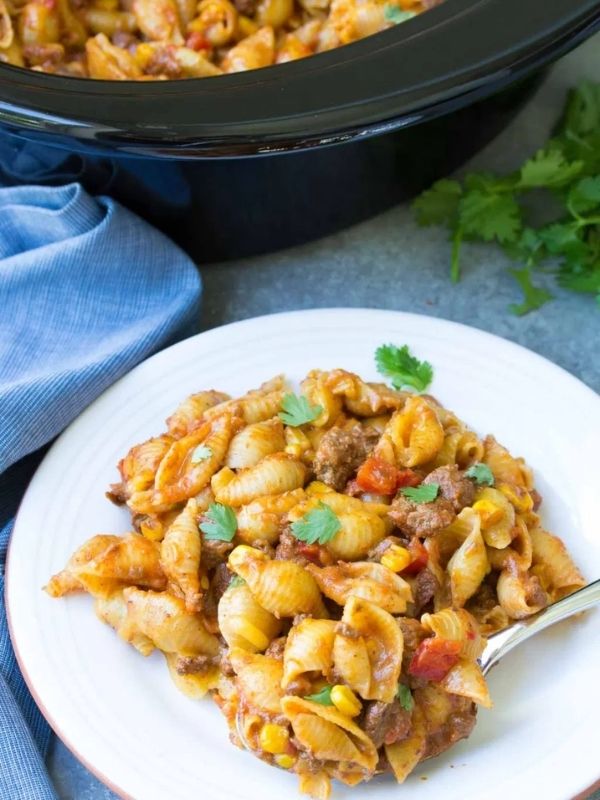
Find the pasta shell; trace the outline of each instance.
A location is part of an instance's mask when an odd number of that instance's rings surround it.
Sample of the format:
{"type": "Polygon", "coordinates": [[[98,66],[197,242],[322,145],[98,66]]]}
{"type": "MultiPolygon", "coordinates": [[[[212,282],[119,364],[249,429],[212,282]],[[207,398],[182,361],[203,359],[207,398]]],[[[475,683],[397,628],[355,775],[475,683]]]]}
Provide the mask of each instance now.
{"type": "Polygon", "coordinates": [[[123,594],[123,590],[117,590],[105,597],[97,597],[94,604],[95,612],[99,619],[114,628],[119,636],[138,650],[142,655],[147,656],[154,650],[154,645],[151,639],[140,632],[128,618],[126,601],[123,594]]]}
{"type": "Polygon", "coordinates": [[[368,417],[380,414],[386,411],[401,408],[404,404],[409,394],[391,389],[384,384],[378,383],[366,383],[358,375],[339,369],[326,373],[325,382],[334,395],[342,395],[347,411],[358,416],[368,417]]]}
{"type": "Polygon", "coordinates": [[[286,444],[283,429],[283,423],[277,418],[248,425],[235,435],[231,440],[225,461],[226,466],[236,469],[253,467],[266,456],[276,452],[284,450],[286,444]]]}
{"type": "Polygon", "coordinates": [[[232,649],[229,654],[229,660],[236,674],[236,684],[240,693],[250,707],[269,714],[276,715],[281,713],[281,702],[283,695],[281,688],[283,670],[282,661],[270,657],[258,654],[251,654],[244,650],[232,649]]]}
{"type": "Polygon", "coordinates": [[[402,661],[403,647],[403,635],[394,618],[387,612],[372,603],[351,595],[345,606],[342,620],[344,624],[336,634],[333,650],[333,654],[336,671],[347,685],[365,699],[381,701],[385,703],[392,703],[397,691],[402,661]],[[347,630],[351,628],[351,635],[346,634],[347,630]]]}
{"type": "Polygon", "coordinates": [[[493,436],[487,436],[484,441],[484,453],[483,462],[489,466],[494,476],[496,484],[504,482],[528,489],[533,488],[533,484],[531,472],[522,458],[515,458],[501,445],[496,440],[493,436]]]}
{"type": "Polygon", "coordinates": [[[126,588],[124,592],[129,620],[161,650],[166,653],[175,653],[185,656],[193,656],[202,654],[214,656],[219,652],[219,640],[207,631],[200,615],[187,613],[183,601],[164,592],[143,591],[133,588],[126,588]]]}
{"type": "Polygon", "coordinates": [[[483,502],[496,509],[495,513],[487,519],[484,515],[481,520],[481,529],[484,541],[487,545],[500,549],[507,547],[511,543],[515,521],[515,509],[502,492],[490,487],[486,487],[477,491],[476,496],[476,502],[483,502]]]}
{"type": "Polygon", "coordinates": [[[351,718],[330,707],[311,702],[294,696],[285,696],[281,703],[283,713],[290,721],[296,737],[300,744],[315,758],[336,762],[345,762],[362,768],[370,772],[374,771],[378,758],[377,751],[371,740],[351,718]]]}
{"type": "Polygon", "coordinates": [[[303,490],[299,488],[292,491],[277,495],[269,495],[257,498],[240,509],[237,514],[237,536],[243,542],[251,544],[257,541],[266,541],[273,544],[277,541],[287,521],[287,513],[301,502],[305,495],[303,490]]]}
{"type": "Polygon", "coordinates": [[[305,479],[306,469],[302,463],[284,453],[276,453],[265,457],[256,465],[235,475],[228,470],[226,483],[218,473],[213,479],[212,486],[217,502],[236,507],[246,504],[261,496],[286,492],[302,487],[305,479]]]}
{"type": "Polygon", "coordinates": [[[202,420],[205,413],[208,409],[213,407],[230,399],[228,395],[221,392],[213,391],[204,391],[189,396],[182,402],[171,416],[166,421],[169,433],[176,438],[180,438],[189,434],[195,429],[202,420]]]}
{"type": "Polygon", "coordinates": [[[322,592],[342,607],[352,595],[368,601],[393,614],[405,613],[407,602],[413,600],[409,584],[403,579],[383,565],[373,562],[342,563],[321,569],[309,563],[305,568],[315,579],[322,592]]]}
{"type": "Polygon", "coordinates": [[[184,598],[187,610],[191,613],[200,610],[201,603],[200,580],[201,539],[197,521],[197,508],[195,500],[190,500],[186,506],[169,527],[162,542],[160,552],[160,563],[169,583],[172,592],[184,598]]]}
{"type": "Polygon", "coordinates": [[[422,614],[421,623],[425,629],[446,640],[458,641],[462,643],[461,655],[466,658],[474,660],[478,658],[483,651],[485,644],[480,632],[479,626],[475,618],[465,609],[455,609],[447,608],[432,614],[422,614]]]}
{"type": "Polygon", "coordinates": [[[427,742],[426,729],[422,713],[416,706],[413,712],[410,735],[401,741],[390,745],[385,745],[385,753],[396,779],[398,783],[403,783],[406,778],[424,757],[427,749],[427,742]]]}
{"type": "Polygon", "coordinates": [[[211,667],[207,670],[200,673],[181,674],[176,670],[177,655],[173,653],[165,653],[165,657],[171,679],[177,688],[188,697],[195,700],[201,699],[211,690],[217,688],[219,681],[220,671],[218,666],[211,667]]]}
{"type": "Polygon", "coordinates": [[[474,702],[486,708],[491,708],[493,705],[488,688],[480,667],[475,661],[462,657],[456,665],[452,667],[440,684],[449,693],[469,698],[474,702]]]}
{"type": "MultiPolygon", "coordinates": [[[[443,445],[444,441],[444,431],[435,410],[423,398],[411,396],[407,399],[404,408],[394,413],[381,439],[389,438],[393,446],[397,464],[402,467],[411,468],[426,463],[434,458],[443,445]]],[[[376,451],[380,448],[378,444],[376,451]]]]}
{"type": "Polygon", "coordinates": [[[308,572],[295,562],[283,560],[271,560],[259,550],[241,544],[230,553],[228,567],[245,580],[258,603],[277,617],[290,617],[303,613],[326,618],[328,614],[324,606],[317,582],[308,572]]]}
{"type": "Polygon", "coordinates": [[[449,576],[452,602],[455,607],[462,607],[469,598],[476,592],[484,578],[490,569],[485,545],[481,533],[478,515],[471,508],[464,508],[458,517],[471,525],[471,531],[467,537],[448,562],[447,569],[449,576]]]}
{"type": "Polygon", "coordinates": [[[230,648],[238,648],[252,653],[265,650],[281,629],[281,624],[275,616],[260,606],[246,584],[236,586],[230,586],[221,597],[218,607],[218,621],[220,632],[230,648]]]}
{"type": "Polygon", "coordinates": [[[120,542],[120,537],[107,534],[98,534],[85,542],[71,557],[63,570],[53,576],[44,588],[49,595],[56,598],[72,592],[83,591],[84,587],[77,576],[79,571],[108,549],[112,545],[120,542]]]}
{"type": "Polygon", "coordinates": [[[150,439],[131,448],[127,455],[119,462],[118,467],[122,480],[121,484],[113,484],[111,488],[110,497],[120,502],[124,502],[130,498],[133,493],[148,490],[153,486],[157,469],[174,441],[171,435],[164,434],[150,439]]]}
{"type": "Polygon", "coordinates": [[[312,406],[320,406],[322,410],[320,414],[311,424],[317,428],[328,428],[332,426],[341,415],[343,408],[342,398],[334,394],[330,387],[327,384],[327,374],[319,370],[312,370],[301,383],[302,393],[308,400],[312,406]]]}
{"type": "Polygon", "coordinates": [[[369,551],[386,536],[386,524],[382,518],[374,514],[364,512],[356,513],[339,514],[338,518],[341,528],[327,544],[327,549],[335,559],[348,560],[355,560],[366,557],[369,551]]]}
{"type": "Polygon", "coordinates": [[[299,676],[309,672],[318,672],[325,676],[330,676],[332,664],[332,654],[336,623],[330,620],[306,618],[290,629],[286,641],[283,662],[284,667],[282,685],[284,689],[299,676]]]}
{"type": "Polygon", "coordinates": [[[521,570],[514,564],[509,564],[499,575],[496,590],[500,604],[510,618],[521,619],[538,612],[548,604],[548,598],[539,583],[537,577],[530,575],[527,571],[521,570]]]}
{"type": "Polygon", "coordinates": [[[532,549],[532,572],[535,573],[542,566],[545,570],[555,599],[558,599],[575,591],[585,585],[585,580],[573,561],[561,539],[536,526],[529,532],[532,549]]]}

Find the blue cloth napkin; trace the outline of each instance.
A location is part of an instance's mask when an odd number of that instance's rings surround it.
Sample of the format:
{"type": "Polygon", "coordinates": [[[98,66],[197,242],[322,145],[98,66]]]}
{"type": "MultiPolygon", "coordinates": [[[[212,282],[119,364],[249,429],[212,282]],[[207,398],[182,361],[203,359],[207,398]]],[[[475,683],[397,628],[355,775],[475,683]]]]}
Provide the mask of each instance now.
{"type": "Polygon", "coordinates": [[[23,187],[0,189],[0,699],[0,800],[57,800],[43,763],[51,733],[27,690],[18,669],[8,634],[4,604],[4,563],[15,510],[46,445],[100,393],[145,357],[193,331],[199,317],[201,279],[192,261],[167,238],[109,198],[90,198],[77,183],[59,188],[23,187]]]}

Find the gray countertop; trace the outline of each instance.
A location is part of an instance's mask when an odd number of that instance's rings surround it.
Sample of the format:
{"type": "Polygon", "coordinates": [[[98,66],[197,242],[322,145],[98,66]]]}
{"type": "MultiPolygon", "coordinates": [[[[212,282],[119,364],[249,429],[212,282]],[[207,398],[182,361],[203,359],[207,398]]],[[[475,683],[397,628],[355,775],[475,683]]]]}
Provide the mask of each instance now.
{"type": "MultiPolygon", "coordinates": [[[[449,245],[443,229],[418,229],[407,206],[401,205],[365,222],[330,237],[286,251],[227,264],[205,266],[202,270],[205,287],[202,329],[281,310],[338,306],[391,308],[438,316],[476,326],[520,343],[564,367],[594,389],[600,392],[600,359],[597,346],[600,328],[600,311],[592,295],[577,295],[552,288],[556,299],[538,311],[517,319],[506,310],[510,303],[520,301],[519,290],[507,269],[512,265],[494,246],[472,245],[464,248],[462,283],[452,287],[448,279],[449,245]]],[[[566,89],[585,77],[597,78],[600,65],[600,34],[566,57],[555,67],[532,100],[507,129],[469,163],[468,168],[507,170],[515,167],[544,143],[563,103],[566,89]]],[[[59,740],[54,742],[49,757],[49,767],[61,800],[112,800],[116,797],[73,758],[59,740]]],[[[600,800],[598,791],[592,800],[600,800]]]]}

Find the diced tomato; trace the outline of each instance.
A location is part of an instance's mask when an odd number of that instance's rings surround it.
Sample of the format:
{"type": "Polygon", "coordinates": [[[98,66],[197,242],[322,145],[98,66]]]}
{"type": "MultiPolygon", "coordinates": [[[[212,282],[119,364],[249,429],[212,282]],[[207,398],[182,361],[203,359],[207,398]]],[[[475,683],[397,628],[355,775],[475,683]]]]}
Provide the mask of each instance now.
{"type": "Polygon", "coordinates": [[[411,561],[407,567],[402,571],[402,575],[416,575],[428,564],[428,552],[418,538],[414,537],[408,545],[408,549],[411,556],[411,561]]]}
{"type": "Polygon", "coordinates": [[[198,31],[192,31],[188,36],[185,43],[187,47],[197,51],[202,50],[209,50],[211,46],[202,33],[198,31]]]}
{"type": "Polygon", "coordinates": [[[430,681],[441,681],[449,671],[458,661],[461,648],[461,642],[434,637],[424,640],[417,648],[410,663],[408,670],[411,675],[430,681]]]}
{"type": "Polygon", "coordinates": [[[422,481],[422,477],[409,468],[397,471],[396,486],[397,488],[408,487],[417,487],[422,481]]]}
{"type": "Polygon", "coordinates": [[[300,544],[297,549],[298,553],[302,555],[310,561],[316,564],[320,564],[320,553],[321,549],[318,544],[300,544]]]}
{"type": "Polygon", "coordinates": [[[395,466],[390,464],[377,456],[371,456],[360,466],[356,478],[358,485],[366,492],[383,495],[390,495],[394,493],[396,488],[397,470],[395,466]]]}

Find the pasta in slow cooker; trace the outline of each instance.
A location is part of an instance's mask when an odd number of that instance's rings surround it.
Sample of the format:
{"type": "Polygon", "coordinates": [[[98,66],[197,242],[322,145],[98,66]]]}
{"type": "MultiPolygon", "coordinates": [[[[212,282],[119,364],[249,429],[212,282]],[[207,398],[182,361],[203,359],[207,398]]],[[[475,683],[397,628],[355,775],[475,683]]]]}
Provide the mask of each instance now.
{"type": "Polygon", "coordinates": [[[560,539],[544,530],[537,512],[541,501],[528,466],[490,436],[481,438],[431,396],[394,390],[340,369],[309,372],[296,396],[279,376],[237,400],[212,390],[191,395],[168,417],[166,431],[132,448],[119,464],[120,480],[109,489],[108,498],[129,510],[133,531],[123,536],[100,533],[83,544],[45,589],[54,597],[85,590],[94,598],[96,615],[143,655],[162,650],[175,686],[194,700],[210,693],[228,721],[232,742],[275,766],[298,775],[301,790],[320,800],[329,797],[331,778],[353,785],[389,771],[401,784],[420,761],[435,756],[471,733],[478,705],[489,708],[492,701],[478,661],[487,635],[581,587],[584,581],[560,539]]]}
{"type": "Polygon", "coordinates": [[[206,77],[249,70],[299,59],[349,43],[398,24],[437,4],[438,0],[269,0],[104,0],[0,0],[0,62],[44,72],[76,77],[115,80],[157,80],[206,77]]]}

